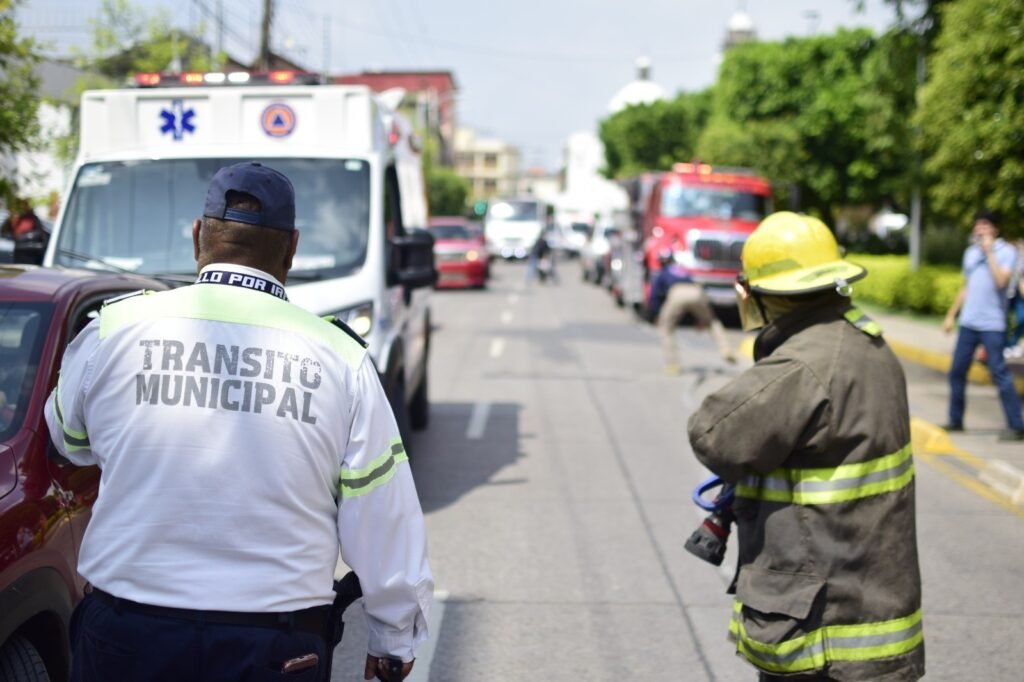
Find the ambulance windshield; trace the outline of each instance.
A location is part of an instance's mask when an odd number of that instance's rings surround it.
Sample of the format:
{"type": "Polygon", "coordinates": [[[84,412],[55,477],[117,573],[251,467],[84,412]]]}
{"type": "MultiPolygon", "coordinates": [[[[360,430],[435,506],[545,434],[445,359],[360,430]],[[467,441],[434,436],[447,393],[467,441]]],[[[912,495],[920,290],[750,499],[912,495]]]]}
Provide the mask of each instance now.
{"type": "Polygon", "coordinates": [[[296,226],[300,233],[299,246],[288,278],[296,281],[342,277],[361,267],[366,257],[369,228],[370,174],[366,160],[277,158],[273,159],[197,159],[191,158],[109,162],[84,165],[79,173],[65,212],[54,263],[72,267],[83,267],[83,262],[94,258],[97,268],[116,268],[149,275],[196,272],[191,233],[192,221],[201,215],[209,182],[219,168],[246,160],[256,160],[283,173],[291,180],[296,192],[296,226]]]}

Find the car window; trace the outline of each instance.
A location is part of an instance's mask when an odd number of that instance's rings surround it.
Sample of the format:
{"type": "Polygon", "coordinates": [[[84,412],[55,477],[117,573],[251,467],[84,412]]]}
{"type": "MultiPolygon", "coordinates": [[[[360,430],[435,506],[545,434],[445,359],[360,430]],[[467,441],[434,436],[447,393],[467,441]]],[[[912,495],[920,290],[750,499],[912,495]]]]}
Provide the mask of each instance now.
{"type": "Polygon", "coordinates": [[[462,239],[464,240],[474,238],[467,226],[463,225],[448,224],[446,225],[437,225],[431,226],[430,230],[437,239],[462,239]]]}
{"type": "Polygon", "coordinates": [[[19,429],[24,419],[38,370],[39,359],[52,313],[52,304],[0,303],[0,440],[7,440],[19,429]]]}

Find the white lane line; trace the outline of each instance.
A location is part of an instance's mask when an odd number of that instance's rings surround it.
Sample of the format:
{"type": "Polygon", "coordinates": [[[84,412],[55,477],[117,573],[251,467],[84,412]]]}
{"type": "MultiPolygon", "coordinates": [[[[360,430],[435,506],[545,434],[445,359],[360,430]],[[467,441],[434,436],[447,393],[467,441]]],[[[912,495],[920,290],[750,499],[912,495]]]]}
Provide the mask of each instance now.
{"type": "Polygon", "coordinates": [[[491,358],[498,358],[502,355],[505,345],[504,338],[498,337],[492,340],[490,345],[489,354],[491,358]]]}
{"type": "Polygon", "coordinates": [[[440,634],[448,592],[437,590],[434,595],[434,600],[428,620],[428,629],[429,637],[416,652],[416,661],[412,671],[406,678],[406,682],[428,682],[430,678],[431,663],[435,653],[440,634]]]}
{"type": "Polygon", "coordinates": [[[485,431],[491,405],[489,402],[479,402],[474,404],[473,411],[472,411],[466,433],[466,438],[475,440],[481,438],[485,431]]]}
{"type": "Polygon", "coordinates": [[[513,317],[511,311],[504,311],[501,315],[501,323],[507,325],[511,323],[513,317]]]}

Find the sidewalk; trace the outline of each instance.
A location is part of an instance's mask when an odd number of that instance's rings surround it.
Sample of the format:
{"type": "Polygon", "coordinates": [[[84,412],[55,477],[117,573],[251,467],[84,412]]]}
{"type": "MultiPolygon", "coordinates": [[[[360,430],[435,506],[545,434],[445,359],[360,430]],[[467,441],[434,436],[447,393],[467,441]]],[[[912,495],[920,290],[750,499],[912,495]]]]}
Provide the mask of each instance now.
{"type": "MultiPolygon", "coordinates": [[[[1004,506],[1024,511],[1024,442],[998,442],[996,436],[1006,425],[999,399],[986,368],[976,362],[970,371],[967,398],[968,404],[964,432],[948,433],[937,425],[947,422],[948,384],[943,378],[948,374],[956,335],[945,333],[936,321],[889,313],[864,305],[865,312],[880,324],[888,344],[904,362],[913,421],[914,454],[929,458],[950,475],[1004,506]],[[941,375],[942,383],[935,383],[941,375]]],[[[1018,360],[1010,364],[1015,376],[1019,392],[1024,392],[1024,362],[1018,360]]]]}

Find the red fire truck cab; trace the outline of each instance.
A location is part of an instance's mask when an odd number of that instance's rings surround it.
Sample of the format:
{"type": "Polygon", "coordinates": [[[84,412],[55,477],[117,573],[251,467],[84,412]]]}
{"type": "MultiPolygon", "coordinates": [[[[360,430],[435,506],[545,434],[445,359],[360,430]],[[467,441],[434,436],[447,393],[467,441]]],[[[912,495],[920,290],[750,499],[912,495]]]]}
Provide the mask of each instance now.
{"type": "Polygon", "coordinates": [[[690,271],[695,281],[703,284],[712,303],[721,306],[735,306],[734,282],[741,266],[740,259],[744,241],[771,209],[771,190],[769,182],[748,169],[716,167],[697,163],[676,163],[671,170],[658,176],[643,208],[641,231],[643,250],[645,304],[653,280],[662,266],[662,259],[671,252],[675,261],[690,271]]]}

